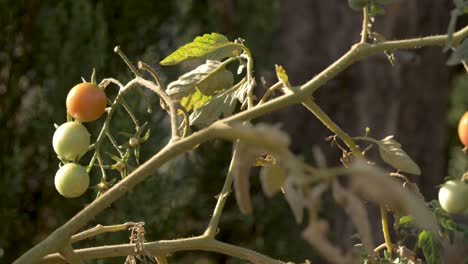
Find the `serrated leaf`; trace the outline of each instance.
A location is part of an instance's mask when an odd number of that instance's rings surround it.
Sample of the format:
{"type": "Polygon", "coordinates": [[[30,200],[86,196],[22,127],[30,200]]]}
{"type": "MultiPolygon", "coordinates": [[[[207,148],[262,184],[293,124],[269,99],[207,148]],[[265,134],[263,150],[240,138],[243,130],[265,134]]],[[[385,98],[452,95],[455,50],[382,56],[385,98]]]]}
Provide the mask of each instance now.
{"type": "Polygon", "coordinates": [[[160,62],[161,65],[175,65],[181,62],[197,58],[206,58],[211,59],[220,60],[227,57],[231,57],[239,55],[242,52],[241,45],[230,41],[224,35],[217,33],[211,33],[196,37],[193,41],[189,43],[184,45],[175,51],[160,62]]]}
{"type": "Polygon", "coordinates": [[[210,100],[211,100],[212,96],[210,95],[206,95],[202,94],[199,90],[196,90],[195,92],[185,97],[184,97],[180,100],[180,104],[185,107],[186,110],[189,111],[198,109],[210,100]]]}
{"type": "Polygon", "coordinates": [[[233,83],[233,76],[231,72],[223,68],[222,64],[218,61],[208,60],[206,63],[199,66],[193,70],[181,76],[177,80],[170,83],[166,91],[171,98],[177,100],[195,93],[197,87],[204,95],[210,95],[217,91],[231,87],[233,83]]]}
{"type": "Polygon", "coordinates": [[[246,95],[255,85],[254,79],[249,82],[243,79],[240,83],[228,90],[222,92],[215,95],[208,101],[203,105],[192,112],[190,116],[190,124],[193,125],[206,126],[212,123],[216,120],[222,115],[225,117],[230,116],[234,112],[237,101],[242,103],[245,99],[246,95]]]}
{"type": "Polygon", "coordinates": [[[211,72],[197,83],[196,86],[199,91],[205,95],[211,95],[216,92],[223,89],[229,88],[233,85],[234,81],[233,75],[231,71],[227,70],[217,61],[208,61],[215,64],[216,68],[211,72]]]}
{"type": "Polygon", "coordinates": [[[462,60],[467,61],[468,59],[468,38],[467,38],[460,44],[450,56],[446,64],[450,66],[453,66],[462,62],[462,60]]]}
{"type": "Polygon", "coordinates": [[[395,168],[401,171],[417,175],[421,175],[421,171],[418,165],[409,157],[405,151],[401,149],[401,144],[394,140],[393,136],[389,136],[379,141],[376,141],[379,147],[379,153],[382,159],[387,163],[391,165],[395,168]]]}
{"type": "Polygon", "coordinates": [[[441,264],[442,262],[442,252],[443,246],[439,240],[435,238],[434,237],[431,233],[425,230],[424,230],[419,234],[418,239],[418,247],[422,249],[425,259],[428,264],[441,264]]]}
{"type": "Polygon", "coordinates": [[[225,117],[230,116],[233,112],[235,108],[237,102],[237,98],[235,96],[235,90],[222,93],[216,95],[210,100],[200,107],[192,112],[189,117],[190,125],[207,126],[212,123],[216,120],[222,115],[225,117]]]}

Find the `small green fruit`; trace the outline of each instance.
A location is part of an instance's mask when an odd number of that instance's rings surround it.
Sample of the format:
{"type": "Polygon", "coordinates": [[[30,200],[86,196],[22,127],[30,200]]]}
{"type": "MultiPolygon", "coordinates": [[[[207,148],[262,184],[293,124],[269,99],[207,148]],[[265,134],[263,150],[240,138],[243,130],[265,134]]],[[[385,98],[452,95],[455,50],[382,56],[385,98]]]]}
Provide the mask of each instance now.
{"type": "Polygon", "coordinates": [[[89,185],[89,176],[85,167],[75,163],[69,163],[62,166],[57,172],[54,180],[55,186],[58,192],[63,196],[69,198],[74,198],[80,196],[85,193],[89,185]]]}
{"type": "Polygon", "coordinates": [[[438,196],[441,207],[446,211],[451,214],[458,214],[462,213],[466,210],[468,210],[468,184],[461,181],[457,181],[452,180],[445,182],[439,191],[438,196]]]}
{"type": "Polygon", "coordinates": [[[53,139],[53,147],[55,151],[61,159],[69,161],[76,161],[82,156],[86,153],[90,145],[90,135],[85,127],[81,123],[77,122],[67,122],[58,127],[54,134],[53,139]]]}

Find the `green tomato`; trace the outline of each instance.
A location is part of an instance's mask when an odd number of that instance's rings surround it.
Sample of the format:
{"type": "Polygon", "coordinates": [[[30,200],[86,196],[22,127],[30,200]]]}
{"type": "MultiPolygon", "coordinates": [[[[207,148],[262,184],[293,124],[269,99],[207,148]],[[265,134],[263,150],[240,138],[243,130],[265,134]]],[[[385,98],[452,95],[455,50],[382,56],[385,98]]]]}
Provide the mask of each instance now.
{"type": "Polygon", "coordinates": [[[75,163],[68,163],[59,168],[55,176],[54,181],[55,186],[58,192],[63,196],[69,198],[74,198],[80,196],[85,193],[89,185],[89,176],[85,167],[75,163]]]}
{"type": "Polygon", "coordinates": [[[53,147],[55,151],[61,159],[69,161],[76,161],[82,156],[86,153],[90,145],[90,135],[85,127],[81,123],[77,122],[67,122],[58,127],[54,134],[53,139],[53,147]]]}
{"type": "Polygon", "coordinates": [[[445,182],[439,191],[438,196],[441,207],[446,211],[451,214],[458,214],[462,213],[466,210],[468,210],[468,184],[461,181],[457,181],[452,180],[445,182]]]}

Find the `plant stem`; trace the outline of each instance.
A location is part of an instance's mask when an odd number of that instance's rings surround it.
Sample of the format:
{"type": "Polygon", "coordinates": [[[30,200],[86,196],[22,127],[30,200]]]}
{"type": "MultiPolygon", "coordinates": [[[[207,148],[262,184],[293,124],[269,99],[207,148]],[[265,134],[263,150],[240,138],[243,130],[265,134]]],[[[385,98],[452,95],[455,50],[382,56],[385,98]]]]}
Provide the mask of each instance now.
{"type": "MultiPolygon", "coordinates": [[[[348,146],[354,155],[359,158],[363,158],[361,151],[357,148],[355,143],[353,139],[329,118],[323,110],[309,97],[302,103],[324,124],[324,125],[342,139],[344,143],[348,146]]],[[[382,220],[382,225],[383,233],[387,249],[391,253],[392,251],[392,243],[389,230],[388,223],[388,217],[384,206],[380,205],[381,216],[382,220]]]]}
{"type": "Polygon", "coordinates": [[[110,232],[115,232],[125,230],[134,225],[135,223],[131,222],[127,222],[127,223],[116,225],[112,225],[106,226],[98,225],[92,228],[79,233],[72,236],[70,240],[71,243],[74,243],[103,233],[110,232]]]}
{"type": "MultiPolygon", "coordinates": [[[[285,264],[285,262],[273,259],[257,252],[252,250],[232,245],[215,240],[215,239],[214,239],[201,236],[197,237],[172,240],[166,240],[144,243],[143,248],[152,255],[167,254],[183,251],[188,251],[197,250],[215,252],[245,260],[252,263],[265,264],[285,264]]],[[[75,254],[84,260],[99,259],[131,255],[135,254],[135,244],[122,244],[120,245],[116,245],[88,248],[75,250],[75,254]]],[[[52,254],[41,259],[39,263],[55,264],[56,263],[66,263],[60,256],[59,254],[52,254]]]]}
{"type": "Polygon", "coordinates": [[[366,43],[368,32],[369,15],[368,12],[368,5],[365,5],[363,8],[363,19],[362,26],[361,39],[360,43],[366,43]]]}
{"type": "Polygon", "coordinates": [[[220,219],[225,203],[231,191],[231,187],[233,182],[233,171],[236,164],[235,164],[237,157],[235,156],[239,155],[237,149],[237,141],[234,146],[231,161],[225,181],[221,192],[218,197],[217,203],[214,210],[213,215],[206,230],[203,235],[210,238],[214,238],[216,234],[220,219]]]}
{"type": "Polygon", "coordinates": [[[119,103],[121,96],[123,96],[124,92],[137,83],[137,79],[133,79],[124,86],[121,87],[117,96],[112,104],[104,122],[104,124],[94,144],[95,148],[95,152],[88,166],[88,173],[89,173],[93,166],[97,158],[97,153],[99,153],[100,149],[100,145],[105,137],[109,129],[110,119],[111,121],[112,116],[116,109],[116,107],[119,103]]]}
{"type": "Polygon", "coordinates": [[[326,127],[334,133],[349,147],[353,154],[357,157],[362,158],[362,155],[360,151],[357,147],[353,139],[335,123],[309,96],[308,98],[303,101],[303,105],[315,115],[326,127]]]}
{"type": "Polygon", "coordinates": [[[267,90],[259,102],[257,103],[258,105],[261,104],[265,103],[274,91],[282,87],[283,85],[283,83],[281,82],[277,82],[269,88],[267,90]]]}
{"type": "Polygon", "coordinates": [[[67,244],[61,251],[60,249],[60,254],[65,258],[66,262],[66,263],[75,264],[84,264],[84,263],[81,257],[76,254],[70,244],[67,244]]]}
{"type": "Polygon", "coordinates": [[[137,128],[136,130],[138,130],[139,126],[140,126],[138,120],[130,107],[127,102],[124,98],[125,97],[121,96],[119,98],[120,102],[126,111],[128,113],[134,124],[137,128]]]}
{"type": "Polygon", "coordinates": [[[165,87],[163,83],[160,79],[157,73],[148,65],[140,61],[138,64],[138,67],[149,72],[155,80],[158,85],[154,85],[153,83],[142,78],[138,78],[140,84],[141,84],[154,91],[165,103],[169,107],[169,111],[171,122],[171,142],[179,139],[177,124],[177,108],[174,101],[169,97],[165,91],[165,87]]]}
{"type": "Polygon", "coordinates": [[[390,256],[391,256],[393,249],[393,243],[391,242],[390,231],[389,232],[388,218],[386,210],[384,206],[380,206],[380,210],[382,221],[382,225],[383,233],[387,250],[390,254],[390,256]]]}

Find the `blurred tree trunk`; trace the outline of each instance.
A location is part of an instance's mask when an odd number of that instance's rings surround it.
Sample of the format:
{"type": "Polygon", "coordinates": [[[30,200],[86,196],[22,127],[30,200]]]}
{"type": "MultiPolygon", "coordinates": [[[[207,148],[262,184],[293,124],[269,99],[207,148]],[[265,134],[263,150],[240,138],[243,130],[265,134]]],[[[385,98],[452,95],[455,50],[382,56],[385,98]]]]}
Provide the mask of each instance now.
{"type": "MultiPolygon", "coordinates": [[[[373,56],[353,65],[314,94],[317,103],[346,131],[351,135],[363,135],[366,127],[371,128],[371,136],[379,139],[389,135],[394,135],[408,153],[421,167],[423,175],[413,178],[428,201],[436,197],[436,185],[440,183],[445,175],[446,163],[446,117],[449,88],[449,72],[445,64],[445,56],[439,46],[422,49],[396,52],[397,61],[393,68],[384,54],[373,56]]],[[[360,39],[361,13],[352,11],[343,0],[316,1],[304,0],[282,1],[278,33],[280,39],[275,49],[279,51],[281,57],[279,61],[286,69],[292,82],[296,85],[304,83],[338,58],[360,39]]],[[[399,39],[446,33],[450,6],[448,1],[431,1],[419,0],[411,1],[397,0],[387,8],[387,15],[378,17],[372,29],[389,39],[399,39]]],[[[275,119],[284,123],[286,129],[293,138],[295,152],[310,153],[312,145],[323,145],[322,149],[328,154],[331,165],[337,160],[337,152],[333,153],[323,139],[332,133],[325,129],[322,124],[301,106],[295,106],[284,110],[276,114],[275,119]]],[[[351,227],[347,218],[342,215],[335,220],[337,240],[349,245],[351,227]]],[[[381,239],[378,212],[371,212],[376,238],[381,239]]],[[[372,153],[374,160],[379,160],[374,149],[372,153]]]]}

